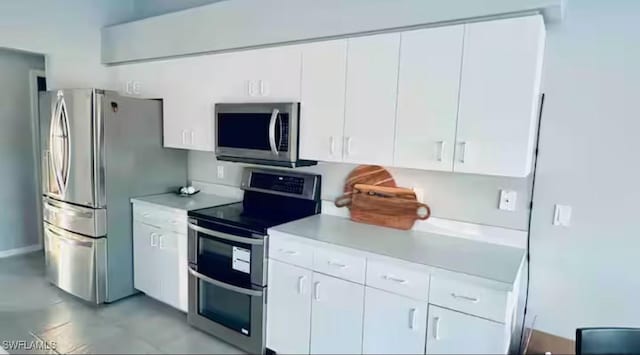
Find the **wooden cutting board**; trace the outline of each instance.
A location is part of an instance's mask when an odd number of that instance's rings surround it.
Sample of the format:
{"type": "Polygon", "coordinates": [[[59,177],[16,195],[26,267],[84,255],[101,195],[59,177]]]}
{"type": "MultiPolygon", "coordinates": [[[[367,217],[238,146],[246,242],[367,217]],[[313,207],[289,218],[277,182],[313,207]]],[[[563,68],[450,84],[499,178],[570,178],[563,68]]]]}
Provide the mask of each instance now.
{"type": "Polygon", "coordinates": [[[352,171],[345,180],[344,194],[335,201],[336,207],[349,207],[352,221],[406,230],[411,229],[417,219],[428,219],[431,213],[430,208],[425,204],[419,203],[414,192],[409,189],[396,187],[395,181],[389,172],[381,166],[361,165],[352,171]]]}
{"type": "Polygon", "coordinates": [[[356,184],[362,184],[387,187],[395,187],[397,186],[390,172],[383,167],[375,165],[360,165],[353,170],[347,177],[345,182],[344,189],[344,194],[350,194],[356,184]]]}
{"type": "Polygon", "coordinates": [[[350,214],[353,221],[370,224],[399,229],[408,230],[412,228],[416,220],[425,220],[429,218],[431,213],[429,206],[417,201],[415,193],[411,189],[381,187],[357,184],[354,189],[351,195],[350,214]]]}

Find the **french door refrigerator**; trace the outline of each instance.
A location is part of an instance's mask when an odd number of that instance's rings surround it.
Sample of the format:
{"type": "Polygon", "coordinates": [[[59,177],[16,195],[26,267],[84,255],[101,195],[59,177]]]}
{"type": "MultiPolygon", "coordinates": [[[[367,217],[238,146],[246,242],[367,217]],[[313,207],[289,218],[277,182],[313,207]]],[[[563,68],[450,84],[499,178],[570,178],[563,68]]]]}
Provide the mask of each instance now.
{"type": "Polygon", "coordinates": [[[89,302],[98,303],[111,302],[135,293],[133,285],[133,274],[131,197],[167,192],[186,183],[187,163],[186,152],[162,148],[162,101],[122,97],[115,92],[95,89],[69,89],[44,92],[40,94],[40,127],[41,143],[44,240],[47,279],[52,283],[62,289],[89,302]]]}

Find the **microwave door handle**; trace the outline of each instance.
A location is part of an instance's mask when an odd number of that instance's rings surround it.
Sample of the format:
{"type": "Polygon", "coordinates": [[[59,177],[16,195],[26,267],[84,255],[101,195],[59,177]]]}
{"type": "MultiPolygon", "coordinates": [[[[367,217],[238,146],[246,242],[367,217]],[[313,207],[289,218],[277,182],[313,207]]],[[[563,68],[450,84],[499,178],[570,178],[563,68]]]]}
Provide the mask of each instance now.
{"type": "Polygon", "coordinates": [[[283,124],[282,119],[279,114],[277,120],[278,122],[280,135],[278,137],[278,142],[277,149],[279,150],[282,145],[283,129],[283,124]]]}
{"type": "Polygon", "coordinates": [[[278,151],[276,146],[275,133],[275,129],[276,121],[278,117],[279,113],[279,109],[273,109],[270,120],[269,127],[269,142],[272,153],[277,156],[278,155],[278,151]]]}

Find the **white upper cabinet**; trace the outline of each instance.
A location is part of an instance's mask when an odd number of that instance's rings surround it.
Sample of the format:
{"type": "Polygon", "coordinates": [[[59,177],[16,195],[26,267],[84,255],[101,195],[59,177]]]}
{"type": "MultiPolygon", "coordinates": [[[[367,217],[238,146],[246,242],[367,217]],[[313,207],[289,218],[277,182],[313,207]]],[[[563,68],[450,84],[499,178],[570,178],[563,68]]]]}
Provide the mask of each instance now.
{"type": "Polygon", "coordinates": [[[508,329],[502,324],[440,307],[429,305],[428,310],[428,322],[426,354],[502,354],[507,353],[508,329]]]}
{"type": "Polygon", "coordinates": [[[372,288],[366,286],[365,297],[364,328],[363,339],[363,354],[422,354],[425,350],[427,311],[427,303],[372,288]]]}
{"type": "Polygon", "coordinates": [[[210,84],[214,87],[212,99],[213,103],[224,102],[251,102],[300,101],[300,76],[301,54],[298,46],[278,47],[227,53],[216,55],[216,66],[211,67],[210,71],[214,75],[210,84]]]}
{"type": "Polygon", "coordinates": [[[393,161],[394,137],[396,110],[400,33],[393,33],[353,38],[348,40],[348,46],[345,115],[344,161],[351,163],[360,163],[386,165],[391,165],[393,161]]]}
{"type": "Polygon", "coordinates": [[[464,29],[464,25],[458,25],[405,32],[401,33],[401,42],[399,71],[394,166],[430,170],[452,171],[458,106],[458,100],[464,29]]]}
{"type": "Polygon", "coordinates": [[[307,44],[302,47],[301,107],[300,128],[300,159],[341,162],[343,157],[343,138],[345,99],[345,87],[347,52],[347,39],[307,44]]]}
{"type": "Polygon", "coordinates": [[[464,52],[460,93],[457,136],[454,171],[458,172],[521,177],[527,176],[531,170],[539,102],[539,95],[544,46],[545,32],[542,16],[537,15],[525,17],[474,23],[465,26],[464,52]]]}

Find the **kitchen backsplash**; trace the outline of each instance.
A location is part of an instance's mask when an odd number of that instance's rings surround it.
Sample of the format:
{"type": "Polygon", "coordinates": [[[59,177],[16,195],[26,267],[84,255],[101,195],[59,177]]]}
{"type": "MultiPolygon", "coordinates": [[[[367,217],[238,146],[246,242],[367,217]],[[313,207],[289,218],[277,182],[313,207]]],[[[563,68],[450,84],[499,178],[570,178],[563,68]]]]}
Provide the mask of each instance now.
{"type": "MultiPolygon", "coordinates": [[[[389,168],[398,185],[405,187],[415,187],[423,189],[425,202],[430,206],[434,217],[522,230],[527,230],[528,226],[531,176],[524,179],[438,172],[405,169],[389,168]],[[499,194],[501,189],[513,190],[517,192],[516,211],[503,211],[498,209],[499,194]]],[[[203,182],[233,186],[239,186],[243,164],[217,161],[213,153],[209,152],[189,151],[189,179],[203,182]],[[218,166],[223,166],[224,178],[218,178],[218,166]]],[[[356,165],[336,163],[320,163],[315,166],[295,169],[301,171],[322,174],[322,199],[331,201],[341,195],[345,178],[356,165]]]]}

